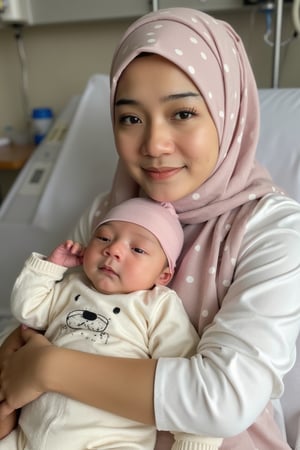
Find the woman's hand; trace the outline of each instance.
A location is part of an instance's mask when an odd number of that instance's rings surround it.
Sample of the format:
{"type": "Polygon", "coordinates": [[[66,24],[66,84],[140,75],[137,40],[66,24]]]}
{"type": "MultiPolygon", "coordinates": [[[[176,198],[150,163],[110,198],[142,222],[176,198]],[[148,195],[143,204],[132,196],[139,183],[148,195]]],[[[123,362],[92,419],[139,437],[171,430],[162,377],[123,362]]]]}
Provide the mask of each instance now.
{"type": "Polygon", "coordinates": [[[48,340],[44,336],[37,332],[28,328],[23,327],[21,330],[21,339],[24,344],[22,347],[13,352],[6,352],[1,361],[2,368],[0,382],[1,386],[0,399],[2,402],[0,405],[0,419],[4,419],[15,410],[25,405],[39,397],[44,392],[42,382],[46,367],[46,360],[47,352],[52,346],[48,340]]]}
{"type": "Polygon", "coordinates": [[[3,419],[4,420],[0,419],[0,440],[7,436],[16,426],[18,421],[18,411],[13,411],[13,412],[3,419]]]}
{"type": "MultiPolygon", "coordinates": [[[[22,336],[20,327],[18,327],[8,336],[2,344],[0,348],[0,372],[1,374],[3,360],[8,356],[20,348],[24,343],[22,336]]],[[[5,414],[4,418],[0,420],[0,439],[2,439],[12,431],[16,427],[18,419],[18,411],[12,411],[9,415],[5,414]]],[[[1,391],[1,383],[0,385],[0,393],[1,391]]]]}
{"type": "Polygon", "coordinates": [[[1,372],[2,362],[3,358],[19,349],[24,343],[21,332],[21,328],[19,327],[18,327],[8,336],[2,344],[0,348],[0,370],[1,372]]]}

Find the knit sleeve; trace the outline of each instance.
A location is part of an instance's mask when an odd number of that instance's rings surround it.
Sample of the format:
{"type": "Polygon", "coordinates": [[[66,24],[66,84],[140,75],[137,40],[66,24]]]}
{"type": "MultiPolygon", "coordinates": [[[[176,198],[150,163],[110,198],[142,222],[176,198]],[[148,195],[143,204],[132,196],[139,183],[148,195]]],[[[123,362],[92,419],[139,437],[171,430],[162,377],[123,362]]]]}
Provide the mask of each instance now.
{"type": "Polygon", "coordinates": [[[67,268],[48,261],[41,255],[33,252],[26,261],[24,266],[16,281],[12,290],[11,299],[11,307],[14,317],[20,322],[33,328],[42,330],[47,328],[48,324],[49,312],[53,298],[56,283],[62,279],[67,268]]]}
{"type": "Polygon", "coordinates": [[[171,449],[172,450],[218,450],[222,443],[222,438],[203,436],[194,435],[182,433],[175,433],[175,441],[171,449]]]}

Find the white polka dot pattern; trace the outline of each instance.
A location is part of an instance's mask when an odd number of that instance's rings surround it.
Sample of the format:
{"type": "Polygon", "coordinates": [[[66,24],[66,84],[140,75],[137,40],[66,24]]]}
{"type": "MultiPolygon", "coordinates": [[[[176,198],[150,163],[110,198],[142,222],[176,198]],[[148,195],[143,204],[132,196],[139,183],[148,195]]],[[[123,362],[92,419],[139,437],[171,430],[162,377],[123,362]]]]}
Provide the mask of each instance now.
{"type": "Polygon", "coordinates": [[[175,51],[175,52],[177,55],[182,56],[183,54],[182,50],[176,48],[175,51]]]}
{"type": "Polygon", "coordinates": [[[194,277],[192,276],[187,276],[186,279],[187,283],[191,284],[192,283],[194,282],[194,277]]]}

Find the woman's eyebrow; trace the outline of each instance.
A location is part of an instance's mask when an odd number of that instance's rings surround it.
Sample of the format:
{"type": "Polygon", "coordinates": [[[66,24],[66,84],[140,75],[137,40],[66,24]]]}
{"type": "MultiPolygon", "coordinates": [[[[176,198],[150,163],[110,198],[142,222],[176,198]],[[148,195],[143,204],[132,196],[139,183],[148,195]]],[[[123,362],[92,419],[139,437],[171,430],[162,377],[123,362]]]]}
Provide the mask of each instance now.
{"type": "Polygon", "coordinates": [[[137,101],[132,99],[122,98],[120,99],[115,102],[115,106],[128,105],[137,105],[140,103],[137,101]]]}
{"type": "MultiPolygon", "coordinates": [[[[196,92],[189,91],[187,92],[186,92],[171,94],[164,96],[161,99],[162,102],[165,102],[177,100],[182,98],[193,97],[200,97],[200,94],[196,92]]],[[[115,106],[126,105],[139,105],[139,102],[133,99],[125,98],[121,98],[115,102],[115,106]]]]}
{"type": "Polygon", "coordinates": [[[200,94],[196,92],[188,91],[189,92],[184,92],[172,94],[162,97],[161,101],[162,100],[164,102],[175,100],[188,97],[200,97],[200,94]]]}

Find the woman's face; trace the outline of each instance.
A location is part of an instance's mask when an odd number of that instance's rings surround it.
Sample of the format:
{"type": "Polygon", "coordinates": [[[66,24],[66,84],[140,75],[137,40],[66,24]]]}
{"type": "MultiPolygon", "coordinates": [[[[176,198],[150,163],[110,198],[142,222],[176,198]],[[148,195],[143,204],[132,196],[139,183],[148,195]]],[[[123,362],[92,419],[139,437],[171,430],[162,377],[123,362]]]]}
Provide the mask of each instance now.
{"type": "Polygon", "coordinates": [[[115,99],[115,112],[114,129],[116,146],[120,157],[131,175],[148,196],[158,201],[175,201],[193,192],[210,176],[214,169],[218,158],[219,146],[217,130],[203,98],[189,77],[171,62],[159,56],[151,55],[138,58],[131,62],[122,74],[117,87],[115,99]]]}

